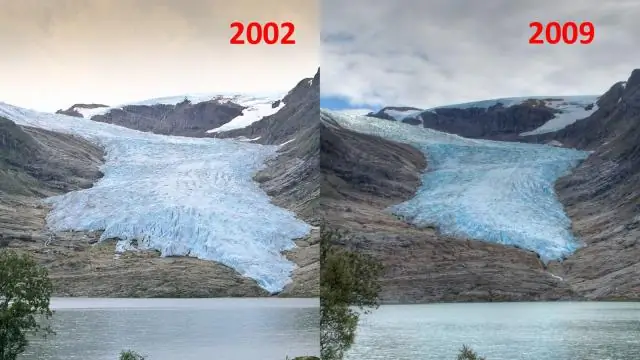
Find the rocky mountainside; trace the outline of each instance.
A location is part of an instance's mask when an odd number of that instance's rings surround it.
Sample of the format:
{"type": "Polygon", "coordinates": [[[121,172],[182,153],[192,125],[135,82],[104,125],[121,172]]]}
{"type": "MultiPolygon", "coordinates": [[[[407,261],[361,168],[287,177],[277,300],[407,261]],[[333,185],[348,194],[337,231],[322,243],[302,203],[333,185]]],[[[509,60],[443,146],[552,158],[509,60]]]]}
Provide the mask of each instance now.
{"type": "Polygon", "coordinates": [[[626,83],[616,83],[600,100],[600,109],[590,117],[567,127],[556,134],[555,139],[568,146],[594,150],[593,154],[572,173],[557,182],[556,187],[559,196],[573,222],[574,231],[588,245],[564,262],[564,270],[575,288],[590,298],[603,299],[640,299],[640,70],[635,69],[626,83]]]}
{"type": "MultiPolygon", "coordinates": [[[[320,176],[319,163],[320,151],[319,104],[320,74],[319,70],[313,78],[302,79],[283,99],[285,106],[276,113],[250,125],[246,128],[216,134],[223,137],[234,137],[259,138],[253,142],[268,144],[284,144],[279,151],[277,157],[269,161],[264,169],[256,174],[255,179],[273,200],[276,205],[289,209],[311,225],[319,225],[318,205],[320,194],[320,176]]],[[[292,296],[309,295],[317,296],[319,292],[319,232],[313,231],[309,238],[298,240],[299,247],[286,255],[300,266],[294,273],[294,282],[284,290],[284,295],[292,296]]]]}
{"type": "Polygon", "coordinates": [[[421,181],[421,173],[429,166],[421,152],[408,145],[397,143],[373,136],[357,133],[341,127],[332,119],[330,114],[321,111],[321,165],[322,183],[321,214],[331,225],[348,231],[354,237],[345,245],[368,253],[380,260],[387,267],[383,279],[383,301],[387,303],[415,303],[439,301],[477,301],[566,299],[579,297],[567,283],[560,281],[548,272],[535,253],[479,241],[444,237],[435,228],[417,228],[406,223],[388,212],[387,208],[413,197],[421,181]]]}
{"type": "Polygon", "coordinates": [[[74,137],[63,135],[58,136],[54,133],[34,128],[22,128],[6,118],[0,117],[0,192],[5,194],[41,197],[79,189],[91,187],[93,181],[101,176],[96,166],[91,166],[100,160],[102,152],[83,140],[74,137]]]}
{"type": "Polygon", "coordinates": [[[91,120],[113,124],[142,131],[152,132],[156,134],[200,137],[207,136],[206,131],[223,125],[242,114],[245,107],[228,101],[215,99],[194,104],[186,99],[176,104],[130,105],[112,109],[106,113],[92,116],[91,120]]]}

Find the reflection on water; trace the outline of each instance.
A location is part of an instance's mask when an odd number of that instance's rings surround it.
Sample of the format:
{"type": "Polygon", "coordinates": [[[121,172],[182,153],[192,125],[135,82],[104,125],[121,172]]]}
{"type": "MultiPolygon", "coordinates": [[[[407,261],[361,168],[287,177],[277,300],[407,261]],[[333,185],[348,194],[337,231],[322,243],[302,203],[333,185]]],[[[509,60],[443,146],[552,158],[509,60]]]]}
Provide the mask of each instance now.
{"type": "Polygon", "coordinates": [[[540,302],[532,303],[435,304],[425,305],[383,306],[362,320],[354,347],[346,360],[455,360],[459,349],[465,343],[489,360],[640,360],[640,303],[554,303],[540,302]]]}
{"type": "Polygon", "coordinates": [[[287,356],[319,355],[319,303],[317,299],[52,299],[52,305],[56,310],[53,324],[57,335],[44,339],[34,339],[26,354],[20,360],[115,360],[122,349],[132,349],[148,356],[147,360],[246,360],[251,359],[282,360],[287,356]]]}

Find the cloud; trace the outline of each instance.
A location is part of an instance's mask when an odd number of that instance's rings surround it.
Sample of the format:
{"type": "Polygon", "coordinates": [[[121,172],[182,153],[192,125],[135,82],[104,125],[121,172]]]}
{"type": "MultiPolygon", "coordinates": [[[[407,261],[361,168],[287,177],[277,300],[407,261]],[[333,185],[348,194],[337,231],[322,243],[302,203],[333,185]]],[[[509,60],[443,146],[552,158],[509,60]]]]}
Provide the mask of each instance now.
{"type": "Polygon", "coordinates": [[[79,102],[98,102],[111,104],[188,92],[256,92],[287,91],[303,78],[313,76],[319,64],[319,1],[283,0],[268,4],[260,0],[185,0],[181,1],[163,0],[150,1],[144,0],[0,0],[0,41],[1,45],[0,72],[4,75],[0,84],[0,101],[43,110],[53,110],[79,102]],[[294,35],[297,45],[257,46],[229,45],[233,31],[229,25],[234,21],[250,22],[291,21],[297,26],[294,35]]]}
{"type": "Polygon", "coordinates": [[[603,1],[591,0],[549,0],[527,1],[497,0],[407,0],[385,1],[355,0],[350,1],[324,0],[322,8],[322,96],[347,98],[352,104],[397,105],[428,107],[499,97],[539,95],[601,94],[615,82],[626,79],[631,71],[640,64],[640,49],[637,45],[640,38],[640,3],[634,0],[603,1]],[[530,45],[528,41],[534,31],[528,26],[531,21],[558,21],[593,22],[596,34],[590,45],[530,45]]]}

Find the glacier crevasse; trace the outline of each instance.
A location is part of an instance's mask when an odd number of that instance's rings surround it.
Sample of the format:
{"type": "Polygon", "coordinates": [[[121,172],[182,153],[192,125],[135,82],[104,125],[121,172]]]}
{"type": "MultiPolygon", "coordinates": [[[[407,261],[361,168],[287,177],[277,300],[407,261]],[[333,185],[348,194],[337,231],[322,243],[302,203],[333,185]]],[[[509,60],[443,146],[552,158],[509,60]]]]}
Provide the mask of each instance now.
{"type": "Polygon", "coordinates": [[[101,239],[120,238],[119,248],[127,248],[132,239],[137,239],[139,248],[159,250],[164,257],[185,255],[219,262],[233,268],[241,274],[254,279],[265,289],[272,292],[280,291],[290,280],[290,275],[295,266],[281,255],[281,251],[294,248],[293,239],[307,235],[311,228],[291,212],[273,205],[268,197],[252,179],[253,174],[263,166],[265,160],[276,153],[278,146],[266,146],[224,139],[191,138],[157,135],[84,119],[38,112],[0,103],[0,115],[21,124],[80,136],[104,147],[106,154],[106,161],[102,168],[104,176],[91,188],[46,199],[53,207],[47,218],[47,226],[55,231],[75,230],[80,231],[104,230],[101,239]]]}
{"type": "Polygon", "coordinates": [[[411,145],[423,152],[428,162],[428,169],[422,176],[422,184],[413,198],[388,209],[392,213],[417,226],[436,226],[443,234],[460,238],[469,238],[518,247],[534,251],[545,261],[560,259],[574,252],[581,245],[571,232],[571,222],[555,195],[554,184],[559,177],[564,175],[588,156],[589,152],[543,145],[470,139],[421,127],[369,117],[351,115],[322,109],[322,116],[328,116],[345,128],[361,133],[372,135],[411,145]]]}

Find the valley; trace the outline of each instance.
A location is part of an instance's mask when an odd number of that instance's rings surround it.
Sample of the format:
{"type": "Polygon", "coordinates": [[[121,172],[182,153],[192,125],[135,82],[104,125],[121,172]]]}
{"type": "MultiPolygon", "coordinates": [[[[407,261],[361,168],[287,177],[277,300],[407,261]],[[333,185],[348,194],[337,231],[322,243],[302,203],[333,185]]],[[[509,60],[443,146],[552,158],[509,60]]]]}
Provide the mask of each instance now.
{"type": "MultiPolygon", "coordinates": [[[[30,252],[48,267],[55,282],[57,296],[138,297],[318,296],[318,237],[312,221],[319,186],[313,180],[317,173],[317,141],[317,101],[312,101],[319,91],[319,72],[315,78],[304,79],[283,98],[269,102],[270,111],[230,127],[237,133],[229,139],[214,138],[206,132],[223,124],[198,124],[198,117],[209,120],[231,108],[238,109],[236,117],[252,113],[256,104],[239,105],[231,101],[246,97],[233,96],[196,103],[177,96],[178,103],[172,105],[168,99],[121,107],[127,111],[99,106],[74,106],[78,115],[41,113],[0,103],[2,138],[12,140],[1,143],[3,186],[0,193],[0,226],[3,246],[30,252]],[[247,126],[260,127],[262,121],[293,130],[270,136],[265,129],[266,143],[253,143],[241,134],[247,126]],[[91,118],[81,116],[87,107],[91,118]]],[[[235,118],[229,115],[224,124],[231,124],[235,118]]],[[[214,137],[225,137],[222,130],[214,137]]]]}
{"type": "Polygon", "coordinates": [[[321,110],[323,142],[321,165],[323,176],[323,213],[342,228],[351,232],[354,236],[346,245],[369,252],[387,266],[382,293],[386,303],[415,303],[441,301],[600,300],[636,300],[640,298],[638,232],[640,189],[636,179],[640,173],[638,99],[640,95],[640,70],[634,70],[627,81],[615,83],[603,96],[544,96],[490,100],[425,110],[407,107],[387,107],[364,116],[321,110]]]}

